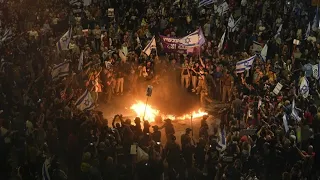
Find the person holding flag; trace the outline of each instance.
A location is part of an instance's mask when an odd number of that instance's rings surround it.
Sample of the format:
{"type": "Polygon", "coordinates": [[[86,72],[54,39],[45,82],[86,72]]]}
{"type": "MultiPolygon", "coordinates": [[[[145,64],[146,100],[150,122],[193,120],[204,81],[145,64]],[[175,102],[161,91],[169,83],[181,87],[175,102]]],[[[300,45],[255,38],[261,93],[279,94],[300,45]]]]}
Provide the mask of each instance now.
{"type": "Polygon", "coordinates": [[[155,36],[153,36],[149,43],[147,45],[143,50],[143,54],[144,53],[148,56],[150,56],[152,49],[156,49],[156,43],[155,36]]]}
{"type": "Polygon", "coordinates": [[[57,50],[59,53],[63,51],[69,50],[69,45],[72,35],[72,27],[70,27],[70,28],[59,40],[56,44],[57,50]]]}

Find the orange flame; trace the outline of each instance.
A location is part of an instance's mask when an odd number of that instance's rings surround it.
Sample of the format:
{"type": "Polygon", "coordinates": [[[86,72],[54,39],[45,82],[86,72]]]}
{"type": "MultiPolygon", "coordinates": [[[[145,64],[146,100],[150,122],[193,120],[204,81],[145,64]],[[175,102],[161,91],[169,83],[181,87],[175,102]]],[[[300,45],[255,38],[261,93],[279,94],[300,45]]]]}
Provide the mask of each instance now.
{"type": "Polygon", "coordinates": [[[130,108],[132,110],[136,113],[136,116],[141,118],[142,120],[144,115],[145,116],[144,119],[150,122],[154,122],[156,117],[159,116],[163,117],[161,118],[163,119],[180,120],[191,119],[191,114],[193,118],[198,118],[208,114],[200,109],[191,113],[180,116],[170,115],[161,114],[160,111],[161,110],[158,110],[149,105],[146,106],[142,101],[137,101],[137,103],[132,105],[130,108]]]}

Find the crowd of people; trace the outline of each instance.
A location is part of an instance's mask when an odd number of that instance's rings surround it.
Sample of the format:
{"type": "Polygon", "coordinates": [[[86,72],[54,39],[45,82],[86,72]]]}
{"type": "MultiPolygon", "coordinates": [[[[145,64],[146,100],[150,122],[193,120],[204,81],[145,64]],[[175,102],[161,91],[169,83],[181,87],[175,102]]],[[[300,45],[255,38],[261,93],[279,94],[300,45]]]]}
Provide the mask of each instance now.
{"type": "MultiPolygon", "coordinates": [[[[216,9],[223,1],[199,7],[199,2],[159,0],[152,1],[132,0],[95,0],[89,1],[59,0],[34,1],[30,0],[0,1],[0,54],[1,58],[0,81],[0,179],[22,180],[27,179],[59,180],[64,179],[87,180],[168,179],[172,180],[211,179],[237,180],[272,179],[292,180],[305,179],[315,180],[320,178],[320,140],[319,77],[313,66],[319,64],[319,30],[316,6],[312,6],[311,1],[227,0],[228,10],[221,12],[216,9]],[[101,103],[111,106],[123,94],[141,94],[149,84],[160,84],[164,80],[181,85],[181,91],[188,91],[198,97],[203,107],[218,102],[227,103],[227,107],[218,112],[220,124],[210,122],[219,120],[208,116],[202,117],[198,140],[191,135],[197,131],[188,127],[178,143],[174,127],[171,119],[165,119],[162,126],[153,126],[139,118],[133,120],[123,118],[121,113],[108,121],[98,110],[81,111],[74,103],[86,90],[90,92],[96,107],[101,103]],[[165,53],[157,35],[180,38],[189,34],[201,26],[206,41],[195,54],[165,53]],[[257,45],[263,47],[267,45],[268,49],[266,56],[256,55],[252,65],[240,74],[235,63],[260,53],[255,50],[257,45]],[[60,79],[52,79],[52,72],[58,63],[69,62],[69,72],[60,79]],[[68,29],[72,32],[68,50],[57,49],[57,42],[68,29]],[[154,34],[157,40],[157,48],[148,56],[142,51],[154,34]],[[236,27],[231,30],[228,22],[231,16],[240,20],[236,27]],[[166,141],[162,141],[161,136],[165,136],[166,141]],[[224,35],[224,41],[219,40],[224,35]],[[311,28],[310,24],[317,24],[311,28]]],[[[163,90],[166,96],[170,96],[170,90],[163,90]]]]}

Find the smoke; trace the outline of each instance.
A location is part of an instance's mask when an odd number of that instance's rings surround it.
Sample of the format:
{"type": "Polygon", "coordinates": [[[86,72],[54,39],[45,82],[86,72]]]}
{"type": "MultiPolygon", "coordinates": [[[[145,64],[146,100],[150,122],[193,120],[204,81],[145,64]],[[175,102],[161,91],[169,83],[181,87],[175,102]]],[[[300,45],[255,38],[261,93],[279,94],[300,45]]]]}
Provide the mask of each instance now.
{"type": "MultiPolygon", "coordinates": [[[[199,96],[196,96],[194,93],[188,92],[188,90],[181,86],[180,79],[180,74],[179,70],[176,72],[167,72],[163,73],[158,77],[159,81],[159,84],[150,84],[154,86],[152,96],[148,99],[148,104],[160,110],[160,112],[166,114],[170,114],[178,116],[194,111],[195,109],[199,109],[199,96]]],[[[145,96],[145,92],[147,87],[151,82],[143,82],[140,86],[144,91],[142,98],[145,96]]]]}

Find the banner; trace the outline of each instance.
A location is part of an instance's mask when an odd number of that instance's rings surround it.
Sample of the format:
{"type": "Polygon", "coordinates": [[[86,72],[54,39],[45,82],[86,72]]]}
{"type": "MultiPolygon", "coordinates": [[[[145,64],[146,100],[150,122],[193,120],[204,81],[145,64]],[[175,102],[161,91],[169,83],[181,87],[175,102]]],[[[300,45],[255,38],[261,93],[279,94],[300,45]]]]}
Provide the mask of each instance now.
{"type": "Polygon", "coordinates": [[[108,17],[114,17],[114,8],[108,8],[108,17]]]}
{"type": "Polygon", "coordinates": [[[184,45],[180,42],[180,38],[171,38],[164,36],[160,35],[160,40],[162,44],[164,52],[168,53],[172,53],[187,54],[187,49],[190,48],[184,45]]]}

